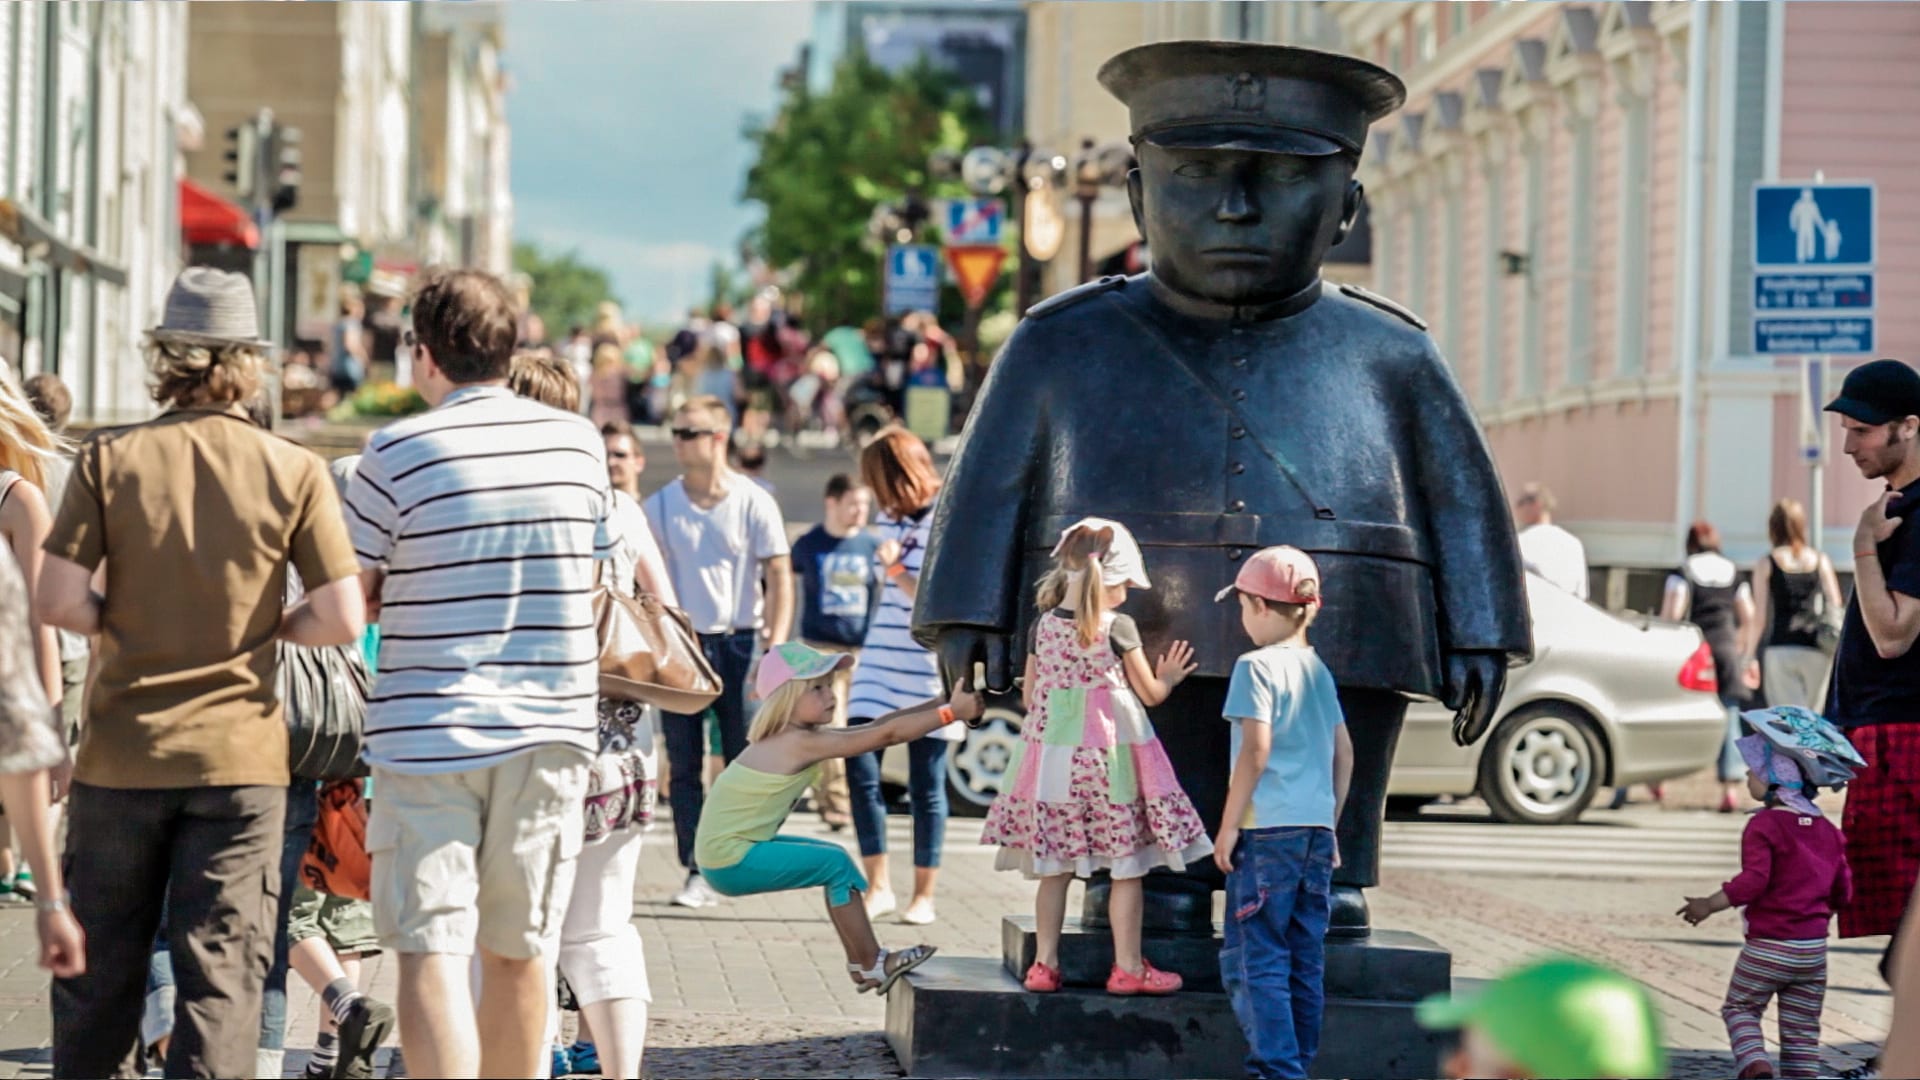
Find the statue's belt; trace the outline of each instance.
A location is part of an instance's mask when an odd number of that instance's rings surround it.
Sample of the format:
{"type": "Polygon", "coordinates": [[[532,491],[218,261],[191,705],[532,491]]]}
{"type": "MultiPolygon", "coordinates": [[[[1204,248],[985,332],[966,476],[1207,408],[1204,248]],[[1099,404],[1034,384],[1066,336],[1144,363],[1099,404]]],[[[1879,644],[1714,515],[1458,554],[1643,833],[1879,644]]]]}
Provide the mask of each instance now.
{"type": "MultiPolygon", "coordinates": [[[[1281,515],[1155,512],[1133,513],[1100,509],[1096,513],[1125,525],[1143,547],[1257,548],[1287,543],[1312,554],[1340,554],[1399,560],[1431,566],[1434,562],[1426,536],[1405,525],[1311,518],[1295,514],[1281,515]]],[[[1026,537],[1029,547],[1050,551],[1066,528],[1086,515],[1079,514],[1046,515],[1035,519],[1026,537]]]]}

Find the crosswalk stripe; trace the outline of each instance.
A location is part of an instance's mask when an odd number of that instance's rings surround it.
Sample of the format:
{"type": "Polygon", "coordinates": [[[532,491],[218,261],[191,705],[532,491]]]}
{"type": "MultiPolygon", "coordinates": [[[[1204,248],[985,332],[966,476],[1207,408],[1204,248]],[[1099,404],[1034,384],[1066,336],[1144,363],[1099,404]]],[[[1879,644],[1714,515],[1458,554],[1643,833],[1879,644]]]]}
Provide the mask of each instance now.
{"type": "Polygon", "coordinates": [[[1387,822],[1383,835],[1383,863],[1388,869],[1467,873],[1492,877],[1554,877],[1604,879],[1694,880],[1728,875],[1738,870],[1740,834],[1745,818],[1698,815],[1666,815],[1603,826],[1526,827],[1442,819],[1387,822]]]}

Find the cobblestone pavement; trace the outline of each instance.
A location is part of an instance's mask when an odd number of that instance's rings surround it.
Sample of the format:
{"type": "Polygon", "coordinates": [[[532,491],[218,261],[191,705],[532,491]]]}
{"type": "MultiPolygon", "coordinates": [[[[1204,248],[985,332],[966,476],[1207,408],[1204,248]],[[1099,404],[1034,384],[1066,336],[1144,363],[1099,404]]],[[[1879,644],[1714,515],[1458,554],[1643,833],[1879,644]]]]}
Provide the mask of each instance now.
{"type": "MultiPolygon", "coordinates": [[[[1480,980],[1525,957],[1549,950],[1573,951],[1619,965],[1648,983],[1665,1014],[1678,1077],[1723,1077],[1731,1073],[1718,1007],[1740,938],[1739,919],[1722,915],[1696,930],[1673,917],[1684,893],[1711,891],[1736,861],[1740,816],[1634,806],[1619,812],[1593,811],[1584,826],[1556,831],[1492,825],[1472,803],[1390,824],[1384,884],[1372,894],[1376,924],[1420,931],[1453,951],[1457,979],[1480,980]],[[1463,829],[1479,846],[1470,870],[1426,869],[1445,865],[1463,829]],[[1675,857],[1699,862],[1697,882],[1663,868],[1675,857]]],[[[654,999],[645,1070],[649,1077],[890,1077],[901,1075],[881,1036],[884,1003],[851,990],[835,939],[815,893],[752,897],[693,912],[668,904],[682,879],[673,859],[671,829],[663,820],[649,834],[634,914],[646,946],[654,999]]],[[[925,941],[954,956],[996,954],[1000,916],[1027,908],[1030,892],[1015,876],[991,871],[992,851],[977,845],[978,822],[956,819],[950,827],[936,925],[917,929],[886,922],[879,928],[884,944],[925,941]]],[[[0,908],[0,1078],[48,1076],[46,981],[33,965],[32,912],[0,908]]],[[[1845,1066],[1864,1056],[1883,1033],[1891,1002],[1874,969],[1885,939],[1834,942],[1825,1034],[1831,1064],[1845,1066]]],[[[296,1074],[313,1037],[317,1002],[296,984],[286,1072],[296,1074]]],[[[374,992],[392,999],[394,965],[375,960],[370,967],[374,992]]],[[[910,825],[895,817],[891,831],[895,852],[910,852],[910,825]]],[[[892,884],[903,896],[910,883],[909,859],[896,858],[892,884]]],[[[791,832],[828,836],[813,818],[797,816],[791,832]]]]}

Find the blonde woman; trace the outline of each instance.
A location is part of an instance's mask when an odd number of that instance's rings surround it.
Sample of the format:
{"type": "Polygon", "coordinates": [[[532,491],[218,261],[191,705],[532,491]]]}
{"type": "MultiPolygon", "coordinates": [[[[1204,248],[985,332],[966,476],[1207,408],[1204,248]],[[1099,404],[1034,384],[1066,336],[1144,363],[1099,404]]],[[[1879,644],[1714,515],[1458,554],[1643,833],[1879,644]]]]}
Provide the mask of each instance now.
{"type": "MultiPolygon", "coordinates": [[[[0,380],[0,531],[27,581],[30,603],[43,557],[41,547],[53,524],[46,492],[48,462],[59,457],[67,448],[62,439],[54,435],[31,405],[10,385],[0,380]]],[[[62,698],[58,642],[55,631],[34,615],[31,625],[37,672],[49,700],[57,706],[62,698]]]]}
{"type": "MultiPolygon", "coordinates": [[[[30,610],[43,558],[41,547],[51,529],[52,519],[46,494],[47,464],[65,449],[64,443],[52,433],[24,396],[0,379],[0,535],[12,553],[26,583],[30,610]]],[[[44,624],[35,614],[29,622],[35,672],[48,701],[58,710],[63,694],[59,641],[55,629],[44,624]]],[[[17,865],[4,826],[0,823],[0,898],[34,899],[36,890],[32,869],[17,865]]]]}

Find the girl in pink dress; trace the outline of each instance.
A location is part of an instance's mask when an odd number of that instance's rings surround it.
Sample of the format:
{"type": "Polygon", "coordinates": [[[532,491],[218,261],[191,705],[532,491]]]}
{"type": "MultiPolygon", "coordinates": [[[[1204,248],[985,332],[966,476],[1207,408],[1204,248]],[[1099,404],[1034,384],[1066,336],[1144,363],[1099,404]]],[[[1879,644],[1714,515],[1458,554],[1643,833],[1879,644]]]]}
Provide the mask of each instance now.
{"type": "Polygon", "coordinates": [[[1142,877],[1162,865],[1177,871],[1212,852],[1204,826],[1179,784],[1144,709],[1163,702],[1195,668],[1189,643],[1174,641],[1156,665],[1149,664],[1132,618],[1117,612],[1129,588],[1150,588],[1138,546],[1123,525],[1089,517],[1066,529],[1054,551],[1055,567],[1042,579],[1023,685],[1027,715],[1012,787],[994,800],[981,841],[1002,846],[995,865],[1038,880],[1036,901],[1037,955],[1023,982],[1030,992],[1055,992],[1061,986],[1058,958],[1068,887],[1073,879],[1105,870],[1111,874],[1110,917],[1116,958],[1106,989],[1116,995],[1174,993],[1181,977],[1153,968],[1141,955],[1142,877]]]}

